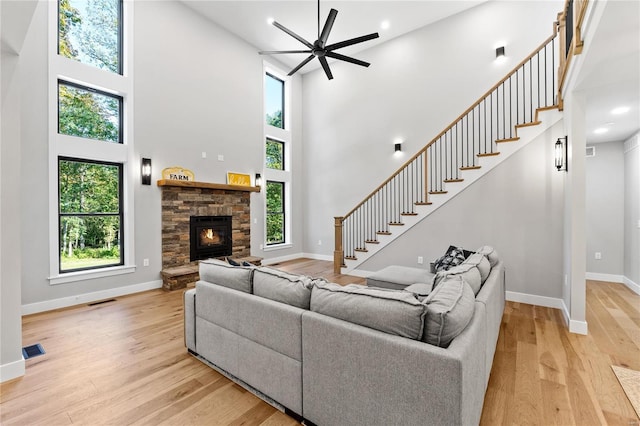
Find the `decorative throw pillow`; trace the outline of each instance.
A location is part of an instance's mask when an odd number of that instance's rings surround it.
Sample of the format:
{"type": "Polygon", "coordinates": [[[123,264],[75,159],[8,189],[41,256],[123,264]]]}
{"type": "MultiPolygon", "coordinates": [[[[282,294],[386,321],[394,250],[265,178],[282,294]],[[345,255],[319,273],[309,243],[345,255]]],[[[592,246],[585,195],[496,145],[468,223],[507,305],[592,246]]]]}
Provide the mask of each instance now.
{"type": "Polygon", "coordinates": [[[249,267],[253,267],[254,265],[246,261],[243,261],[242,264],[242,266],[249,267]]]}
{"type": "Polygon", "coordinates": [[[450,246],[445,255],[438,259],[434,263],[434,268],[435,272],[445,271],[464,262],[465,258],[463,249],[454,246],[450,246]]]}
{"type": "Polygon", "coordinates": [[[452,245],[448,248],[447,252],[448,252],[454,249],[458,249],[463,251],[465,259],[466,259],[470,256],[475,253],[475,252],[464,249],[460,247],[457,247],[452,245]]]}

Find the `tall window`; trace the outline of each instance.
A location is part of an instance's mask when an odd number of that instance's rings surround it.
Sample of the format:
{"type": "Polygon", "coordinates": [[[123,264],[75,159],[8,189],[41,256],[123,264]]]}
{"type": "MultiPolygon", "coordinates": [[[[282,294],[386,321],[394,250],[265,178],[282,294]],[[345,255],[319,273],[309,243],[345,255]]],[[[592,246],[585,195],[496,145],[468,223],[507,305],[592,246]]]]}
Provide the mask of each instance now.
{"type": "Polygon", "coordinates": [[[267,245],[280,244],[286,242],[286,232],[285,225],[286,221],[285,204],[285,182],[267,181],[266,191],[267,195],[266,226],[267,224],[267,245]]]}
{"type": "Polygon", "coordinates": [[[291,183],[291,167],[290,154],[292,143],[289,117],[290,81],[286,74],[269,67],[265,67],[264,80],[264,95],[265,123],[264,127],[265,155],[265,168],[264,173],[266,182],[265,201],[265,243],[268,250],[289,246],[291,233],[290,229],[291,183]]]}
{"type": "Polygon", "coordinates": [[[58,7],[58,53],[62,56],[115,73],[122,74],[122,0],[59,0],[58,7]]]}
{"type": "Polygon", "coordinates": [[[60,272],[67,272],[107,266],[122,265],[124,257],[121,241],[123,220],[122,211],[122,164],[95,162],[59,157],[59,214],[60,272]]]}
{"type": "Polygon", "coordinates": [[[285,82],[282,80],[269,73],[266,73],[265,81],[266,101],[266,124],[283,129],[285,128],[285,122],[284,118],[285,108],[285,82]]]}
{"type": "Polygon", "coordinates": [[[132,88],[131,21],[132,4],[121,0],[58,0],[49,4],[49,91],[50,125],[49,129],[50,211],[51,244],[50,283],[55,284],[135,271],[133,252],[133,206],[132,173],[128,172],[134,158],[132,147],[132,88]]]}

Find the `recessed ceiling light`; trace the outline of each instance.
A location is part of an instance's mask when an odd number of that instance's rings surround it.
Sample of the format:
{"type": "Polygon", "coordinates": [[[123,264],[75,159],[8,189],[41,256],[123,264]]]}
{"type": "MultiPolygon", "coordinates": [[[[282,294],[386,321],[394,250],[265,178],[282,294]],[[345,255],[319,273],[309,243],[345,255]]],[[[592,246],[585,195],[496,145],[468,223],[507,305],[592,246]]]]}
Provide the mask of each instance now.
{"type": "Polygon", "coordinates": [[[606,128],[598,128],[594,130],[594,133],[597,134],[602,134],[607,132],[609,130],[606,128]]]}
{"type": "Polygon", "coordinates": [[[383,22],[382,20],[380,27],[384,30],[388,29],[390,26],[390,22],[388,20],[384,20],[383,22]]]}
{"type": "Polygon", "coordinates": [[[614,108],[611,112],[611,114],[616,115],[618,115],[626,113],[631,109],[628,107],[622,106],[624,107],[620,107],[614,108]]]}

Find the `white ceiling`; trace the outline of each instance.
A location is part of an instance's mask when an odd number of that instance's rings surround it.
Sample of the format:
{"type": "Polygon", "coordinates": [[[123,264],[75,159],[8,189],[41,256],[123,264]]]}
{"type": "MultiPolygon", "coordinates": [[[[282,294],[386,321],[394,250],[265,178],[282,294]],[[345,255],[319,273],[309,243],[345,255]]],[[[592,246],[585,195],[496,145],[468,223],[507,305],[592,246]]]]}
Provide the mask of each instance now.
{"type": "MultiPolygon", "coordinates": [[[[625,140],[640,129],[640,1],[609,0],[602,17],[595,42],[591,46],[579,86],[587,98],[587,143],[594,143],[625,140]],[[631,109],[624,115],[612,116],[611,110],[619,106],[627,106],[631,109]],[[607,133],[595,134],[594,130],[600,127],[607,128],[607,133]]],[[[358,52],[483,3],[488,0],[434,0],[388,1],[346,0],[346,1],[321,1],[320,25],[323,25],[330,9],[335,8],[339,12],[328,42],[333,43],[378,31],[380,38],[339,50],[341,54],[357,57],[358,52]],[[386,20],[389,24],[389,29],[382,29],[381,25],[386,20]]],[[[248,0],[221,1],[215,0],[181,0],[187,5],[200,14],[251,44],[259,50],[292,50],[304,48],[302,44],[268,23],[270,17],[312,43],[317,39],[318,20],[316,0],[292,0],[288,1],[248,0]]],[[[293,68],[305,58],[306,54],[277,55],[281,63],[293,68]]],[[[308,72],[319,68],[319,61],[311,61],[299,73],[308,72]]]]}

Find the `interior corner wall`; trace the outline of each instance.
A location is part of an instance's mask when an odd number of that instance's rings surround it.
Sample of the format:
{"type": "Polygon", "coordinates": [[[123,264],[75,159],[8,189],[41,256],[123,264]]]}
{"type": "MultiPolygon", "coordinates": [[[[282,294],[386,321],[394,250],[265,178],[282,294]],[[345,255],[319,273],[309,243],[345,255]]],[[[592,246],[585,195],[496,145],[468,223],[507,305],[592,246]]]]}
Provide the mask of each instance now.
{"type": "Polygon", "coordinates": [[[595,144],[595,156],[586,158],[585,176],[586,182],[586,215],[587,273],[612,275],[622,277],[624,273],[624,233],[625,163],[622,141],[595,144]],[[601,254],[601,259],[594,258],[596,252],[601,254]]]}
{"type": "Polygon", "coordinates": [[[564,194],[564,180],[562,174],[556,171],[554,165],[554,142],[563,130],[563,122],[558,122],[545,132],[424,219],[385,248],[362,264],[358,269],[369,271],[377,271],[388,265],[399,265],[428,268],[429,264],[444,254],[451,244],[473,251],[484,245],[495,247],[506,267],[506,291],[557,299],[561,299],[562,277],[563,272],[562,253],[564,194]],[[417,264],[417,256],[424,257],[424,266],[417,264]]]}
{"type": "Polygon", "coordinates": [[[332,257],[334,248],[334,216],[343,216],[416,153],[552,34],[554,22],[563,6],[564,1],[491,1],[361,52],[356,57],[371,63],[369,69],[338,62],[330,64],[335,78],[329,81],[321,69],[305,74],[303,80],[304,161],[306,192],[304,211],[305,221],[305,252],[332,257]],[[495,49],[500,43],[506,46],[507,62],[499,66],[495,61],[495,49]],[[402,155],[394,155],[395,138],[404,140],[402,155]]]}
{"type": "MultiPolygon", "coordinates": [[[[39,2],[21,54],[21,68],[24,78],[20,96],[22,103],[21,148],[30,155],[21,158],[22,171],[19,187],[22,198],[20,239],[25,262],[22,269],[22,306],[49,306],[54,301],[85,300],[87,295],[118,291],[124,294],[142,288],[152,288],[161,284],[161,190],[156,184],[164,167],[180,166],[193,170],[197,181],[226,183],[226,172],[253,174],[263,169],[264,156],[263,125],[263,90],[262,59],[254,47],[202,17],[179,1],[154,1],[134,2],[134,74],[133,92],[134,98],[134,157],[131,166],[138,169],[141,156],[151,158],[153,167],[152,185],[144,186],[134,183],[135,237],[135,258],[137,266],[135,273],[54,285],[49,284],[49,243],[42,240],[57,230],[49,230],[48,182],[47,37],[47,2],[39,2]],[[143,267],[143,259],[149,259],[149,267],[143,267]],[[217,160],[221,154],[225,161],[217,160]]],[[[263,194],[252,193],[252,254],[262,256],[259,246],[264,236],[263,194]]],[[[301,229],[291,250],[302,251],[302,221],[294,217],[294,227],[301,229]]]]}
{"type": "Polygon", "coordinates": [[[22,334],[20,305],[21,297],[21,267],[22,263],[20,230],[21,216],[21,204],[20,187],[18,183],[21,170],[20,161],[21,155],[20,132],[20,59],[17,54],[7,53],[3,50],[0,57],[0,208],[0,356],[0,382],[12,379],[24,374],[24,362],[22,356],[22,334]]]}
{"type": "Polygon", "coordinates": [[[640,288],[640,133],[638,133],[625,142],[624,163],[624,278],[634,284],[636,288],[640,288]]]}

